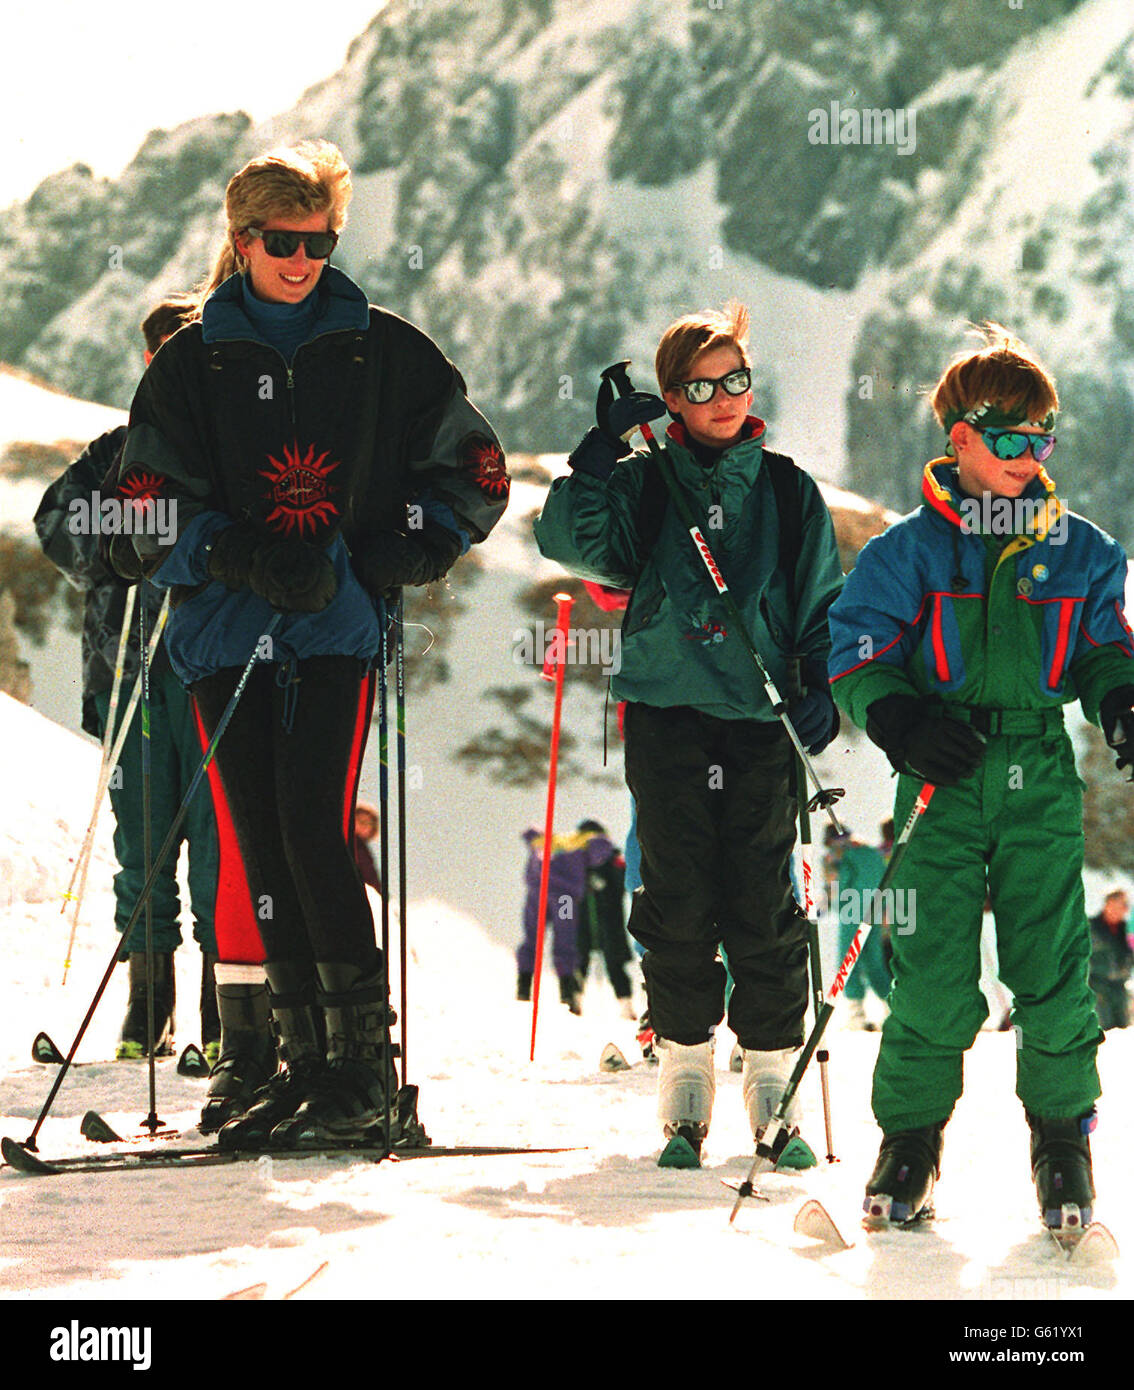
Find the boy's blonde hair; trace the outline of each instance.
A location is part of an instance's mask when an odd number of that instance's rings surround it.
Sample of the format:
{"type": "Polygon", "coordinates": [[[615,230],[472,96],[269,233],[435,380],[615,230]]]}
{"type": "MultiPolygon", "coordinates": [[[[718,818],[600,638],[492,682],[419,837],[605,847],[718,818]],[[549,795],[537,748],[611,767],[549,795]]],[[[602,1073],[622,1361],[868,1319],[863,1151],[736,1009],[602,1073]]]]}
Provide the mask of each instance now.
{"type": "Polygon", "coordinates": [[[251,227],[258,227],[274,217],[302,218],[314,213],[327,212],[330,231],[341,231],[353,190],[349,168],[339,148],[326,140],[309,140],[290,147],[279,147],[251,160],[228,183],[225,200],[226,235],[208,280],[199,292],[201,301],[235,272],[246,273],[249,264],[236,247],[236,237],[251,227]]]}
{"type": "Polygon", "coordinates": [[[744,366],[751,367],[748,345],[750,318],[746,305],[734,300],[727,303],[722,311],[709,311],[683,316],[670,325],[662,335],[655,357],[655,372],[662,392],[676,389],[683,381],[688,380],[693,361],[704,350],[724,345],[735,346],[744,366]]]}
{"type": "Polygon", "coordinates": [[[974,329],[984,337],[984,347],[957,354],[928,396],[937,420],[948,431],[959,420],[968,418],[974,424],[991,412],[1016,422],[1044,423],[1059,410],[1059,402],[1054,380],[1034,352],[1002,325],[989,321],[974,329]]]}

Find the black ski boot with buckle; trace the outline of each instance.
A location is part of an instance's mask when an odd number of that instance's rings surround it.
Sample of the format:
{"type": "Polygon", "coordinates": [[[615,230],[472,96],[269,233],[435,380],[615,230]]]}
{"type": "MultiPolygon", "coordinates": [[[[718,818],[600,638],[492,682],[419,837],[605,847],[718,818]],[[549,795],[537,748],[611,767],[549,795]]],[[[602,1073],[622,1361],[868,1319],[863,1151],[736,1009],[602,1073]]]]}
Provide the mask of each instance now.
{"type": "Polygon", "coordinates": [[[1027,1113],[1031,1134],[1030,1150],[1032,1171],[1041,1218],[1046,1226],[1053,1229],[1079,1230],[1091,1224],[1095,1194],[1089,1136],[1095,1127],[1097,1117],[1094,1108],[1087,1114],[1078,1118],[1039,1118],[1027,1113]]]}
{"type": "Polygon", "coordinates": [[[317,964],[319,983],[318,1001],[326,1015],[327,1065],[303,1103],[272,1132],[272,1146],[306,1148],[383,1142],[388,1113],[391,1148],[404,1141],[399,1126],[399,1109],[396,1103],[398,1081],[388,1029],[397,1017],[389,1007],[385,971],[380,965],[369,970],[351,963],[327,962],[317,964]]]}
{"type": "Polygon", "coordinates": [[[220,1029],[220,1054],[210,1073],[206,1100],[198,1127],[205,1134],[217,1132],[229,1121],[246,1113],[255,1101],[256,1093],[266,1086],[277,1070],[276,1044],[272,1029],[268,985],[264,983],[220,983],[215,985],[220,1029]]]}
{"type": "Polygon", "coordinates": [[[244,1114],[223,1124],[217,1140],[221,1150],[259,1150],[271,1147],[273,1130],[296,1111],[327,1071],[322,1011],[315,1005],[315,983],[309,966],[288,962],[269,962],[264,965],[268,983],[271,1018],[281,1068],[256,1093],[244,1114]]]}
{"type": "Polygon", "coordinates": [[[866,1228],[884,1228],[890,1224],[902,1224],[931,1217],[933,1213],[931,1201],[935,1179],[939,1179],[944,1125],[944,1121],[933,1125],[884,1135],[876,1165],[867,1186],[863,1209],[866,1228]]]}

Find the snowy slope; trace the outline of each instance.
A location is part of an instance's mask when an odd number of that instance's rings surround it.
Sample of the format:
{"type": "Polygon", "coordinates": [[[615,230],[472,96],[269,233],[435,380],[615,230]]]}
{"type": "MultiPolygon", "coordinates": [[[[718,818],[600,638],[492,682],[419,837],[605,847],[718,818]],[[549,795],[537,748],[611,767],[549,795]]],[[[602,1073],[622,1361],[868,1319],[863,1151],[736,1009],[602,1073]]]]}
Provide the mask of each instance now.
{"type": "MultiPolygon", "coordinates": [[[[61,445],[76,456],[86,443],[108,430],[126,422],[126,412],[71,396],[51,388],[21,372],[0,364],[0,456],[13,444],[61,445]]],[[[8,478],[0,470],[0,530],[30,537],[34,534],[31,519],[50,478],[28,477],[8,478]]]]}
{"type": "MultiPolygon", "coordinates": [[[[750,1156],[737,1078],[725,1069],[731,1036],[723,1029],[718,1056],[718,1099],[708,1166],[695,1174],[658,1171],[652,1073],[643,1068],[615,1078],[596,1072],[600,1046],[613,1037],[633,1056],[632,1024],[617,1018],[610,990],[592,978],[583,1019],[573,1018],[545,993],[534,1064],[527,1061],[530,1012],[511,1000],[511,958],[471,913],[458,909],[464,869],[451,854],[452,891],[412,895],[410,909],[410,1077],[421,1085],[423,1118],[435,1140],[586,1146],[564,1154],[482,1160],[444,1159],[379,1166],[342,1159],[258,1162],[191,1173],[139,1173],[35,1180],[0,1171],[0,1299],[217,1299],[262,1281],[275,1299],[326,1266],[297,1299],[330,1300],[389,1297],[394,1269],[399,1298],[622,1298],[665,1290],[658,1275],[677,1258],[693,1276],[691,1296],[829,1300],[1123,1299],[1134,1289],[1125,1269],[1072,1274],[1036,1227],[1027,1172],[1027,1129],[1012,1095],[1012,1034],[982,1033],[967,1066],[968,1089],[951,1126],[935,1227],[868,1238],[857,1230],[857,1203],[878,1142],[867,1102],[877,1036],[833,1029],[829,1035],[837,1165],[767,1180],[768,1204],[752,1205],[731,1229],[722,1177],[743,1177],[750,1156]],[[807,1194],[821,1197],[856,1244],[842,1254],[815,1247],[790,1232],[792,1215],[807,1194]]],[[[7,967],[0,981],[0,1132],[25,1138],[47,1093],[52,1071],[27,1061],[31,1037],[45,1026],[65,1049],[113,950],[108,859],[97,859],[70,983],[57,983],[66,935],[55,897],[67,870],[65,845],[79,843],[94,766],[87,747],[13,702],[0,699],[0,740],[25,758],[4,784],[0,844],[16,900],[0,911],[7,967]],[[48,887],[38,866],[46,851],[55,881],[48,887]]],[[[93,1064],[71,1072],[40,1135],[43,1153],[80,1152],[78,1120],[89,1107],[131,1133],[149,1109],[144,1068],[107,1062],[124,1005],[123,980],[115,978],[78,1057],[93,1064]]],[[[1112,1034],[1100,1056],[1106,1094],[1095,1149],[1101,1210],[1120,1238],[1134,1230],[1127,1170],[1134,1078],[1129,1037],[1112,1034]]],[[[513,827],[485,800],[490,822],[474,872],[482,879],[519,877],[513,827]]],[[[180,1077],[164,1062],[158,1077],[158,1115],[169,1125],[192,1126],[206,1083],[180,1077]]],[[[179,952],[182,1042],[193,1036],[197,962],[192,947],[179,952]]],[[[811,1142],[821,1149],[817,1078],[805,1084],[811,1142]]]]}

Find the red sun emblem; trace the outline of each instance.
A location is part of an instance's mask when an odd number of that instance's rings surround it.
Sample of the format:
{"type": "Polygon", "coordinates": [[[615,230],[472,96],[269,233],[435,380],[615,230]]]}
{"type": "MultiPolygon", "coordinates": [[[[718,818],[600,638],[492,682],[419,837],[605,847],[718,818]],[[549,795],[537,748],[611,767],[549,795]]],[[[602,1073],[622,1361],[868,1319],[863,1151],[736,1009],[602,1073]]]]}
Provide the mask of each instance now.
{"type": "Polygon", "coordinates": [[[472,475],[479,490],[495,499],[507,498],[511,486],[503,453],[499,445],[482,435],[474,434],[463,441],[462,448],[464,466],[472,475]]]}
{"type": "Polygon", "coordinates": [[[269,455],[270,467],[259,471],[271,483],[271,500],[276,504],[266,518],[266,524],[289,534],[295,532],[302,536],[306,530],[314,531],[338,512],[328,495],[338,490],[329,481],[329,475],[339,466],[338,462],[326,464],[327,450],[315,458],[315,446],[311,445],[301,459],[299,446],[297,442],[294,447],[284,446],[284,463],[269,455]]]}
{"type": "Polygon", "coordinates": [[[154,501],[161,492],[162,479],[153,473],[134,471],[120,483],[119,490],[124,515],[129,512],[139,515],[144,514],[144,508],[141,504],[154,501]]]}

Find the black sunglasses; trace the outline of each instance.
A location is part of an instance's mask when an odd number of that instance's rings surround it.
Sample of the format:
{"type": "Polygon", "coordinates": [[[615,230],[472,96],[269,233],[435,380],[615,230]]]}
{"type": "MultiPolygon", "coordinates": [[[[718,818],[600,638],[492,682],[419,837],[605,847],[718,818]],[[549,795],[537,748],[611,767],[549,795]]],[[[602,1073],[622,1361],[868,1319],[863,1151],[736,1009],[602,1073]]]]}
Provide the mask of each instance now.
{"type": "Polygon", "coordinates": [[[719,384],[727,394],[734,396],[742,395],[751,388],[751,372],[747,367],[733,370],[721,377],[715,378],[702,378],[678,383],[688,402],[700,404],[706,403],[712,399],[719,384]]]}
{"type": "Polygon", "coordinates": [[[315,260],[327,259],[337,244],[338,234],[332,231],[322,232],[302,232],[282,230],[265,230],[249,226],[245,234],[262,240],[267,254],[273,258],[289,258],[295,255],[300,245],[304,245],[308,258],[315,260]]]}

